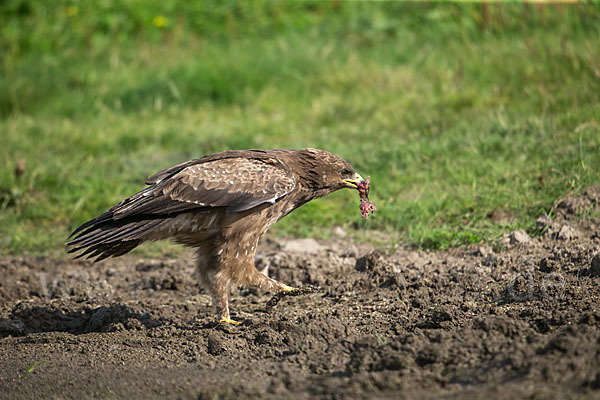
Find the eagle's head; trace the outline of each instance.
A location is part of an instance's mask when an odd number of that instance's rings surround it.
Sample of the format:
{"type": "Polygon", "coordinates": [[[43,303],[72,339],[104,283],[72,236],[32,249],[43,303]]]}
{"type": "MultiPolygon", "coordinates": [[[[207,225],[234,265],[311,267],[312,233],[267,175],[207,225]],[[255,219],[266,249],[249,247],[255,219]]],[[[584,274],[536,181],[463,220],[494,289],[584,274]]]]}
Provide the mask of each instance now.
{"type": "Polygon", "coordinates": [[[357,173],[349,163],[335,155],[326,151],[318,149],[309,148],[307,149],[299,150],[299,161],[302,166],[302,175],[301,180],[305,188],[312,193],[309,195],[313,198],[322,197],[334,191],[344,188],[353,188],[358,190],[361,201],[360,209],[363,217],[367,218],[372,212],[376,211],[376,207],[368,198],[370,187],[369,177],[365,180],[357,173]]]}
{"type": "Polygon", "coordinates": [[[316,190],[323,190],[330,192],[344,188],[351,188],[358,189],[365,181],[354,169],[348,162],[333,154],[320,149],[308,148],[299,151],[301,160],[305,174],[304,178],[310,187],[316,190]]]}

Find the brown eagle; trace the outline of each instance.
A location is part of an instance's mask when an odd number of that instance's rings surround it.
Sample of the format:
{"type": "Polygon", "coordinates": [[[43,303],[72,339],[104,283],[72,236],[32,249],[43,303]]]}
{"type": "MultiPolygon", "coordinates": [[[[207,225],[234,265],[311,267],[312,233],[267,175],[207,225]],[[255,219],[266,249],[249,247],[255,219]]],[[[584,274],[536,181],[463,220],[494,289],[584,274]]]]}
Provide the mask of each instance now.
{"type": "Polygon", "coordinates": [[[227,151],[192,160],[161,171],[147,179],[146,188],[119,203],[103,214],[79,226],[70,236],[74,238],[67,243],[70,253],[84,250],[76,258],[85,256],[99,261],[108,257],[117,257],[129,252],[144,241],[171,238],[177,242],[196,249],[198,275],[201,283],[211,295],[221,322],[238,323],[230,318],[228,303],[229,285],[253,285],[272,292],[290,291],[294,289],[267,276],[256,269],[254,263],[258,240],[276,221],[307,202],[343,188],[362,188],[364,181],[346,161],[326,151],[310,148],[301,150],[278,149],[274,150],[243,150],[227,151]]]}

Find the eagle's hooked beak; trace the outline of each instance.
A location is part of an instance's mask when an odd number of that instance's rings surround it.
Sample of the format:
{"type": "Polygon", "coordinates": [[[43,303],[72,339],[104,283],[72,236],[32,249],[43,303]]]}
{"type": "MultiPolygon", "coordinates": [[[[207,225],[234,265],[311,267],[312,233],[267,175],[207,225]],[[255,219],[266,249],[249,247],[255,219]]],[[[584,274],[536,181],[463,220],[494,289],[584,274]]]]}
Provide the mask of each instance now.
{"type": "Polygon", "coordinates": [[[342,180],[350,187],[353,188],[358,189],[358,186],[364,183],[365,181],[359,174],[355,174],[355,175],[354,179],[346,179],[342,180]]]}

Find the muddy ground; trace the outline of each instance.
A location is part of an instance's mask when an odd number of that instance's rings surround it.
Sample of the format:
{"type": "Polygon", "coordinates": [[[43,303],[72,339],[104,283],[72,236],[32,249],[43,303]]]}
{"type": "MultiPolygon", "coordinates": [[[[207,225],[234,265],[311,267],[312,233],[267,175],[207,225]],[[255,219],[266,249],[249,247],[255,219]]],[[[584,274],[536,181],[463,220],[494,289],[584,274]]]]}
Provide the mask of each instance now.
{"type": "Polygon", "coordinates": [[[28,257],[0,257],[0,398],[180,398],[184,399],[243,398],[540,398],[600,398],[600,218],[578,218],[586,209],[600,209],[600,188],[590,188],[582,196],[565,198],[557,203],[554,219],[538,219],[538,236],[515,232],[492,244],[434,252],[422,251],[400,246],[390,249],[374,249],[341,237],[323,242],[263,240],[258,265],[269,268],[269,274],[294,286],[319,286],[321,290],[304,296],[283,298],[273,309],[264,307],[271,294],[243,289],[232,294],[232,317],[244,322],[238,326],[216,324],[209,299],[194,282],[192,257],[156,260],[127,257],[96,263],[28,257]]]}

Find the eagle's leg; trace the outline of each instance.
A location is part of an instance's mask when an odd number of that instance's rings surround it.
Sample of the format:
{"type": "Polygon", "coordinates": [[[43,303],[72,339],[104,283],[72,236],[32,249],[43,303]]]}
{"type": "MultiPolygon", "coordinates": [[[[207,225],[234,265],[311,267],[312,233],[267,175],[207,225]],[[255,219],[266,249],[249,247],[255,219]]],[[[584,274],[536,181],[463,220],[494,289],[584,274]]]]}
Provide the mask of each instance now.
{"type": "Polygon", "coordinates": [[[237,325],[241,323],[241,322],[233,320],[230,317],[228,302],[229,290],[229,279],[225,278],[221,272],[216,274],[212,279],[215,283],[209,290],[213,299],[213,303],[216,307],[219,318],[219,322],[237,325]]]}
{"type": "Polygon", "coordinates": [[[200,264],[198,267],[198,274],[200,282],[204,288],[208,291],[211,296],[219,318],[219,322],[222,322],[236,325],[241,323],[230,318],[228,303],[229,285],[230,280],[226,278],[222,272],[218,272],[212,269],[206,270],[200,264]]]}

